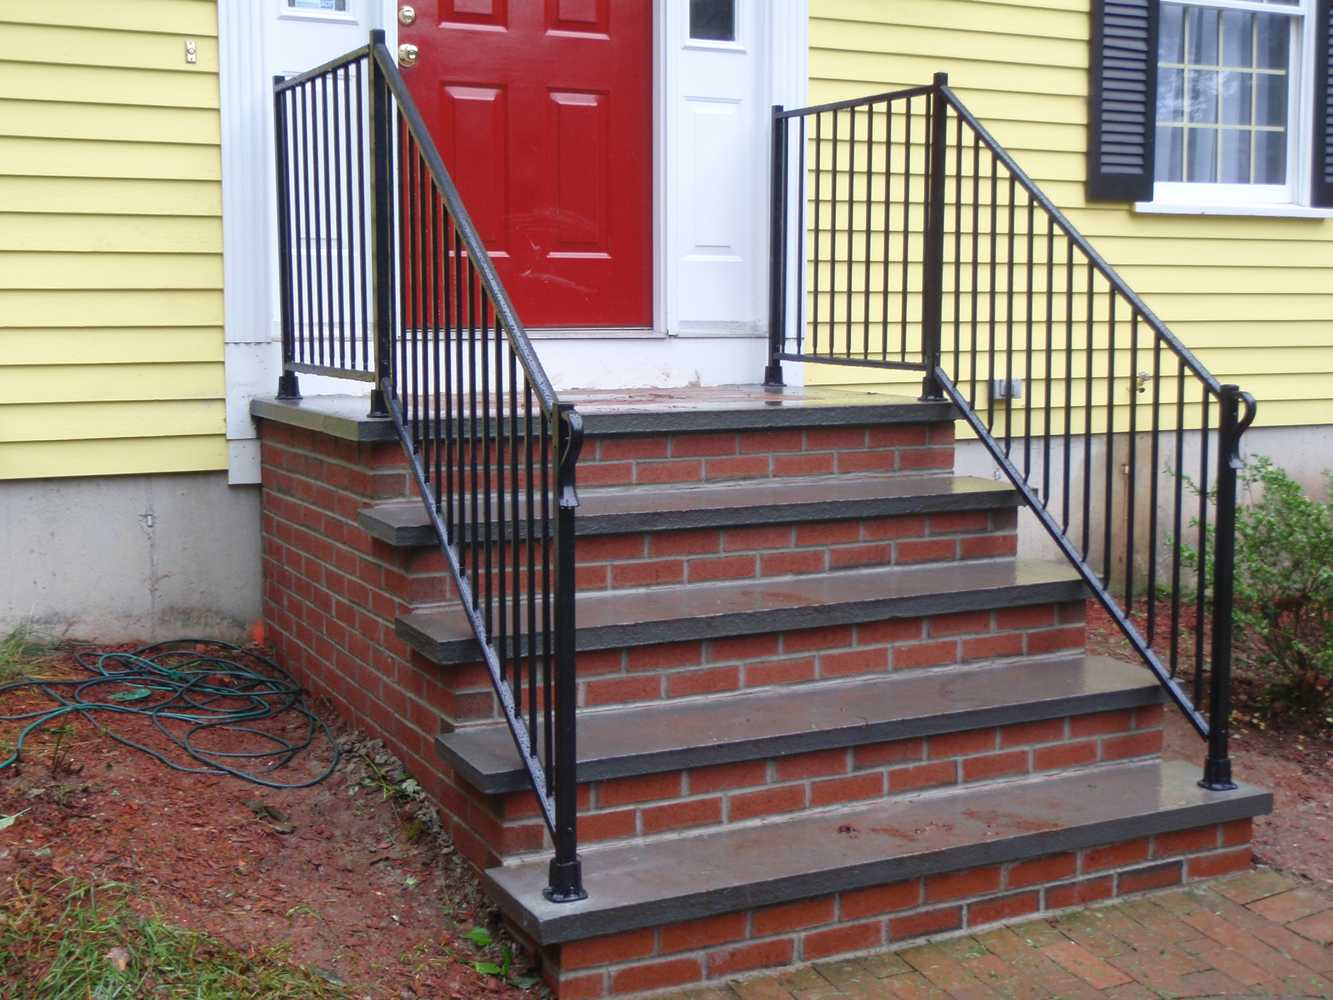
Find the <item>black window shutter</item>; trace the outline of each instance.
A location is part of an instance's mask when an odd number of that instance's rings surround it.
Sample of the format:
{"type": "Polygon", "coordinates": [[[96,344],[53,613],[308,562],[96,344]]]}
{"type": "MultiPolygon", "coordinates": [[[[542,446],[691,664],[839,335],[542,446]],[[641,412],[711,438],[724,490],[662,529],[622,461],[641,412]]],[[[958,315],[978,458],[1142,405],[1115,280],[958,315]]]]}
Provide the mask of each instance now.
{"type": "Polygon", "coordinates": [[[1158,30],[1158,0],[1093,0],[1091,40],[1087,198],[1091,201],[1151,200],[1153,191],[1158,30]]]}
{"type": "Polygon", "coordinates": [[[1333,207],[1333,4],[1328,0],[1318,0],[1315,6],[1316,26],[1316,43],[1314,57],[1314,109],[1312,203],[1319,207],[1333,207]]]}

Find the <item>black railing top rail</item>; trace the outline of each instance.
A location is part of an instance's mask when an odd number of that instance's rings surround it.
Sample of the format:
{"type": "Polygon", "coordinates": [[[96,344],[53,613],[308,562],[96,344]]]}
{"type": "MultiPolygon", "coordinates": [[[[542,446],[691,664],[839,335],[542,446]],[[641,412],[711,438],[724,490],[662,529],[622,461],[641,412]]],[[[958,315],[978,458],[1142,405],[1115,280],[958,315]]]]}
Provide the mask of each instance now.
{"type": "Polygon", "coordinates": [[[289,77],[274,80],[274,93],[282,93],[329,74],[336,70],[368,57],[370,52],[370,45],[368,44],[343,54],[318,66],[289,77]]]}
{"type": "Polygon", "coordinates": [[[923,85],[867,96],[790,109],[778,108],[774,113],[778,119],[794,118],[863,107],[890,101],[909,99],[915,97],[926,96],[934,92],[934,87],[930,85],[923,85]]]}
{"type": "Polygon", "coordinates": [[[384,31],[371,32],[370,54],[383,74],[408,129],[452,219],[469,258],[475,268],[515,354],[544,412],[553,419],[558,417],[561,408],[558,396],[541,364],[524,327],[494,267],[484,243],[471,218],[422,117],[386,44],[384,31]]]}

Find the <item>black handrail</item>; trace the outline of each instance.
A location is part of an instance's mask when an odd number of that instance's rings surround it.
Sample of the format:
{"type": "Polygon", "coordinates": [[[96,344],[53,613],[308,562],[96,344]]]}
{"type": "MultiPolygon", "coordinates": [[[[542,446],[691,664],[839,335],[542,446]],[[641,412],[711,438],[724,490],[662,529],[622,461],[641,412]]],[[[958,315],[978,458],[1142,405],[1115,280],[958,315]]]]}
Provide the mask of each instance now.
{"type": "Polygon", "coordinates": [[[368,45],[291,79],[275,78],[275,122],[283,360],[279,397],[299,398],[298,372],[372,381],[371,414],[392,419],[447,564],[459,605],[468,619],[555,846],[547,897],[560,902],[585,898],[577,849],[576,692],[574,653],[575,471],[583,436],[582,416],[557,397],[379,30],[368,45]]]}
{"type": "Polygon", "coordinates": [[[1209,745],[1202,784],[1217,789],[1232,787],[1229,755],[1235,507],[1241,437],[1255,417],[1255,400],[1235,386],[1220,383],[1095,250],[937,74],[932,85],[796,110],[774,109],[770,338],[766,383],[781,384],[784,360],[923,372],[923,398],[949,398],[1139,655],[1209,745]],[[1197,455],[1187,458],[1186,428],[1198,428],[1197,455]],[[1100,539],[1091,532],[1094,508],[1104,513],[1100,539]],[[1185,621],[1190,596],[1197,603],[1193,623],[1185,621]],[[1015,379],[1027,389],[1016,405],[1015,379]],[[1211,545],[1213,576],[1205,576],[1211,545]]]}

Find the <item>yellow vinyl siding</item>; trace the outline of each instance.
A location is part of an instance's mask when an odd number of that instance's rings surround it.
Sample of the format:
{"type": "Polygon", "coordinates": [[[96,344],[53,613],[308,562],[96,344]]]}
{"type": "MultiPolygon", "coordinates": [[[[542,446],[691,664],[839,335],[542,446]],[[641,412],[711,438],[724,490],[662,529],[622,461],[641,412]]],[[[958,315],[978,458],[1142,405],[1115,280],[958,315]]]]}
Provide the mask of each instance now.
{"type": "MultiPolygon", "coordinates": [[[[1237,382],[1261,400],[1259,423],[1270,426],[1333,423],[1333,220],[1136,214],[1129,204],[1087,204],[1085,197],[1090,0],[811,0],[810,103],[821,103],[928,83],[934,71],[948,71],[953,89],[1160,317],[1223,380],[1237,382]]],[[[917,374],[873,374],[854,368],[809,366],[806,381],[819,384],[920,384],[917,374]]],[[[1105,314],[1096,333],[1094,406],[1100,410],[1107,367],[1105,314]]],[[[1129,372],[1127,316],[1118,322],[1116,372],[1129,372]]],[[[1055,343],[1062,343],[1062,279],[1056,278],[1055,343]]],[[[1083,400],[1085,355],[1075,354],[1075,402],[1083,400]]],[[[852,287],[861,287],[863,224],[859,224],[852,287]]],[[[1038,271],[1044,270],[1045,222],[1037,215],[1038,271]]],[[[909,343],[919,343],[919,308],[909,308],[909,343]]],[[[1044,339],[1044,307],[1039,297],[1035,310],[1038,346],[1044,339]]],[[[920,217],[914,219],[913,258],[919,263],[920,217]]],[[[1017,289],[1022,290],[1023,246],[1019,246],[1017,289]]],[[[919,266],[909,274],[911,288],[920,288],[919,266]]],[[[872,319],[882,306],[876,293],[870,308],[872,319]]],[[[952,261],[952,238],[946,238],[946,261],[952,261]]],[[[1044,296],[1043,278],[1038,274],[1036,296],[1044,296]]],[[[1020,296],[1017,315],[1025,320],[1026,306],[1020,296]]],[[[883,251],[874,239],[872,261],[883,251]]],[[[1137,366],[1142,369],[1148,353],[1141,350],[1137,366]]],[[[900,305],[891,293],[891,315],[900,305]]],[[[895,205],[893,225],[902,225],[895,205]]]]}
{"type": "Polygon", "coordinates": [[[217,19],[215,0],[0,0],[0,479],[207,470],[226,468],[222,310],[222,250],[217,19]],[[197,43],[198,63],[185,62],[185,40],[197,43]]]}

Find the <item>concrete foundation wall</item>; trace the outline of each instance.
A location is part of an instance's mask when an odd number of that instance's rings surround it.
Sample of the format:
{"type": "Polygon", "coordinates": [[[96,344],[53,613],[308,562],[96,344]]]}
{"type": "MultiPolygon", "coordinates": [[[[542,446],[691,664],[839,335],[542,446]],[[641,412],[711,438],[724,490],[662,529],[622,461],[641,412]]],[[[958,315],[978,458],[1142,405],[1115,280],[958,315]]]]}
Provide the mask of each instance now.
{"type": "Polygon", "coordinates": [[[207,473],[0,481],[0,635],[22,621],[31,621],[57,633],[103,641],[199,635],[237,638],[260,613],[261,588],[259,487],[229,487],[225,472],[207,473]]]}
{"type": "MultiPolygon", "coordinates": [[[[1242,439],[1244,457],[1267,456],[1291,475],[1311,495],[1322,499],[1326,492],[1325,470],[1333,470],[1333,425],[1251,428],[1242,439]]],[[[1116,472],[1111,512],[1119,521],[1113,528],[1113,549],[1123,546],[1126,537],[1125,522],[1133,509],[1135,520],[1136,578],[1141,581],[1146,571],[1151,473],[1151,435],[1138,434],[1134,451],[1136,498],[1132,507],[1127,500],[1129,449],[1129,434],[1114,436],[1112,464],[1116,472]]],[[[1162,533],[1171,527],[1174,480],[1163,472],[1163,468],[1183,468],[1187,476],[1199,479],[1201,433],[1192,430],[1184,435],[1182,463],[1176,464],[1174,433],[1162,433],[1157,464],[1159,552],[1166,552],[1167,538],[1162,533]]],[[[1091,448],[1093,493],[1091,535],[1093,557],[1100,559],[1106,506],[1104,497],[1105,437],[1094,437],[1091,448]]],[[[956,444],[956,473],[1003,480],[1004,475],[979,441],[959,439],[956,444]]],[[[1019,516],[1019,556],[1060,560],[1059,552],[1033,514],[1025,509],[1019,516]]],[[[1071,537],[1080,540],[1084,452],[1081,439],[1071,441],[1072,497],[1071,537]]],[[[1198,510],[1198,497],[1185,489],[1183,538],[1188,542],[1196,536],[1188,521],[1198,510]]],[[[1058,497],[1063,468],[1056,460],[1064,442],[1052,439],[1052,493],[1058,497]]],[[[1041,439],[1033,438],[1031,479],[1040,485],[1042,472],[1041,439]]],[[[1209,438],[1209,469],[1216,475],[1216,434],[1209,438]]],[[[1117,586],[1123,575],[1123,559],[1117,559],[1114,568],[1117,586]]],[[[1013,456],[1020,468],[1024,467],[1020,445],[1013,456]]]]}

